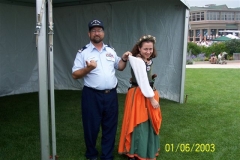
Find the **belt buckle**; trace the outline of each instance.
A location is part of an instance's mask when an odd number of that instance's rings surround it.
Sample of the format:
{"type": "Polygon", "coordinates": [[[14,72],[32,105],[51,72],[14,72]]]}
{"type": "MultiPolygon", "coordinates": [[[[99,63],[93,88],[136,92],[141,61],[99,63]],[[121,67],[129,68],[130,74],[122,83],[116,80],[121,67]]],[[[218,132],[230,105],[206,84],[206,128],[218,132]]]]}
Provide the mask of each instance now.
{"type": "Polygon", "coordinates": [[[110,90],[105,90],[104,93],[106,94],[110,92],[110,90]]]}

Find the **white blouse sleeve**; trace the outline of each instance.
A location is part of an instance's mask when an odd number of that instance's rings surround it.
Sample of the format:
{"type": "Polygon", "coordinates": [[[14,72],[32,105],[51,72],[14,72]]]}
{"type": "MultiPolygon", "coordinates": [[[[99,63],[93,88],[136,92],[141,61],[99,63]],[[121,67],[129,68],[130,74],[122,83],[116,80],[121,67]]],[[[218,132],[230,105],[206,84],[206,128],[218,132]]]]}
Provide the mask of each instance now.
{"type": "Polygon", "coordinates": [[[153,97],[154,95],[153,89],[150,86],[146,70],[146,66],[144,62],[144,61],[139,58],[134,57],[130,55],[129,57],[129,61],[131,66],[133,70],[139,87],[140,87],[141,91],[145,97],[153,97]]]}

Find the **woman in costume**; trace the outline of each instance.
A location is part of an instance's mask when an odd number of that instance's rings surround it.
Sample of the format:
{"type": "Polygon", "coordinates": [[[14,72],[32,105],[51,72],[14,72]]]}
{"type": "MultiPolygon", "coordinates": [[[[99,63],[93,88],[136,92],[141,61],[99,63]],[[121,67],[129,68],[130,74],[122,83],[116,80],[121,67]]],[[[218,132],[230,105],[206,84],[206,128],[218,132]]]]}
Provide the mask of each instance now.
{"type": "Polygon", "coordinates": [[[156,160],[156,156],[157,156],[160,149],[160,144],[159,133],[162,119],[159,101],[159,96],[158,92],[154,87],[154,78],[157,76],[151,74],[153,62],[152,59],[156,57],[156,51],[154,46],[156,42],[155,36],[148,35],[140,38],[140,39],[132,49],[132,56],[129,56],[132,77],[130,81],[132,85],[129,89],[126,97],[124,113],[120,138],[119,146],[118,150],[119,154],[124,154],[128,156],[128,160],[156,160]]]}

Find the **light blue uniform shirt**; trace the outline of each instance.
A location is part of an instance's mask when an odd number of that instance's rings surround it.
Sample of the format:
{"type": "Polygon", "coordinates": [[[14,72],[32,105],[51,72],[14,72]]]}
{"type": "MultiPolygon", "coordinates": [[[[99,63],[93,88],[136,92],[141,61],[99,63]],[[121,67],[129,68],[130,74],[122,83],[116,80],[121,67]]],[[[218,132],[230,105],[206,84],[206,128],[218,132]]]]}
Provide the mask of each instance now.
{"type": "Polygon", "coordinates": [[[77,53],[72,70],[72,73],[78,70],[86,67],[86,61],[95,60],[97,63],[97,67],[94,69],[83,78],[84,80],[84,85],[98,90],[112,89],[112,88],[116,87],[118,81],[115,75],[115,69],[118,69],[118,64],[121,59],[112,48],[107,45],[103,44],[103,47],[100,52],[96,49],[94,45],[90,42],[89,44],[84,47],[77,53]]]}

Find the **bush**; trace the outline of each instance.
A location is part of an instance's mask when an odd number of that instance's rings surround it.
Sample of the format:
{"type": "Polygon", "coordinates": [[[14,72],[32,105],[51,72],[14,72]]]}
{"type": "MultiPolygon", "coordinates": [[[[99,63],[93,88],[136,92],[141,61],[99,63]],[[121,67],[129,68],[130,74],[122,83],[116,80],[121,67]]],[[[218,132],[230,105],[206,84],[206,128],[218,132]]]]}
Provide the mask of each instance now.
{"type": "Polygon", "coordinates": [[[228,61],[229,60],[233,60],[233,57],[231,56],[227,56],[228,61]]]}
{"type": "Polygon", "coordinates": [[[229,51],[226,46],[225,42],[215,42],[209,47],[202,48],[202,52],[204,52],[206,57],[209,57],[211,53],[215,52],[217,57],[221,52],[225,52],[229,53],[229,51]]]}
{"type": "Polygon", "coordinates": [[[192,42],[188,42],[187,51],[188,53],[191,52],[191,54],[195,55],[199,55],[197,54],[201,53],[201,47],[196,44],[197,43],[192,42]]]}
{"type": "Polygon", "coordinates": [[[204,59],[205,61],[208,60],[209,57],[211,53],[215,52],[217,57],[221,52],[227,52],[228,54],[228,59],[230,60],[233,55],[233,53],[240,53],[240,40],[236,39],[233,39],[228,41],[222,42],[215,42],[210,46],[209,47],[203,46],[198,46],[196,43],[192,42],[188,42],[187,50],[189,54],[191,51],[191,56],[194,55],[196,56],[194,60],[197,61],[199,61],[199,54],[204,53],[205,58],[204,59]]]}
{"type": "Polygon", "coordinates": [[[189,64],[187,65],[192,64],[193,64],[193,61],[191,60],[187,60],[186,64],[189,64]]]}
{"type": "Polygon", "coordinates": [[[233,53],[240,53],[240,40],[234,39],[229,41],[228,41],[225,43],[226,47],[227,48],[229,52],[226,53],[229,53],[231,55],[233,55],[233,53]]]}
{"type": "Polygon", "coordinates": [[[193,57],[193,60],[196,61],[204,61],[206,57],[205,58],[205,53],[201,53],[199,54],[195,57],[193,57]]]}
{"type": "Polygon", "coordinates": [[[217,56],[219,53],[220,55],[220,53],[225,51],[225,52],[229,53],[229,51],[226,46],[226,43],[224,42],[218,42],[216,43],[217,42],[214,43],[210,46],[212,50],[212,52],[215,52],[217,56]]]}
{"type": "Polygon", "coordinates": [[[193,64],[194,61],[205,61],[206,59],[205,54],[203,53],[199,54],[196,56],[191,54],[191,50],[187,55],[186,60],[186,64],[193,64]]]}
{"type": "Polygon", "coordinates": [[[191,52],[191,49],[190,52],[187,53],[186,60],[186,64],[193,64],[193,60],[191,52]]]}

